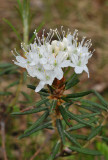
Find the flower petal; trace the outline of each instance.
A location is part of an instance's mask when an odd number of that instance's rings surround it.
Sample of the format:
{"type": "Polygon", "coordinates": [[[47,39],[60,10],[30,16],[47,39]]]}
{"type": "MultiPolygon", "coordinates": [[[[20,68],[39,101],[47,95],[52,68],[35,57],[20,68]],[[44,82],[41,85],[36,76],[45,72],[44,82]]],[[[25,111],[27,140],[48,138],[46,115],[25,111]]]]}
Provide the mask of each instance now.
{"type": "Polygon", "coordinates": [[[56,68],[55,70],[56,78],[60,80],[63,78],[63,72],[61,68],[57,67],[56,68]]]}
{"type": "Polygon", "coordinates": [[[83,72],[83,67],[77,66],[76,66],[74,70],[75,70],[75,73],[79,74],[83,72]]]}
{"type": "Polygon", "coordinates": [[[88,76],[89,79],[89,74],[88,67],[86,66],[84,66],[84,71],[87,72],[88,76]]]}
{"type": "Polygon", "coordinates": [[[20,56],[16,56],[16,60],[21,63],[26,63],[26,59],[20,56]]]}
{"type": "Polygon", "coordinates": [[[38,92],[44,87],[45,83],[44,81],[40,81],[38,85],[35,90],[35,92],[38,92]]]}
{"type": "Polygon", "coordinates": [[[67,67],[72,65],[70,64],[72,64],[70,60],[64,60],[60,65],[60,67],[67,67]]]}

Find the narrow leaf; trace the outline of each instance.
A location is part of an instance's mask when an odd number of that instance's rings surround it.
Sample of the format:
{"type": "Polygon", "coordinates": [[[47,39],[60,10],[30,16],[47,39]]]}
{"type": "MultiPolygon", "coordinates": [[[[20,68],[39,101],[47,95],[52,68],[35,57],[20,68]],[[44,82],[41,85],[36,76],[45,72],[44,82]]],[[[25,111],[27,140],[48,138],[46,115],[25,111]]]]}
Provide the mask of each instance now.
{"type": "Polygon", "coordinates": [[[22,41],[22,37],[21,39],[20,35],[15,28],[11,23],[11,22],[4,18],[3,17],[4,22],[6,22],[11,28],[15,33],[17,37],[20,41],[22,41]]]}
{"type": "Polygon", "coordinates": [[[59,150],[60,146],[60,141],[59,141],[54,145],[51,155],[48,160],[54,160],[55,157],[59,150]]]}
{"type": "Polygon", "coordinates": [[[69,121],[69,117],[67,113],[67,111],[63,106],[59,106],[59,109],[64,120],[69,127],[71,124],[69,121]]]}
{"type": "Polygon", "coordinates": [[[49,96],[49,93],[40,91],[39,94],[45,96],[49,96]]]}
{"type": "Polygon", "coordinates": [[[63,145],[65,142],[65,137],[63,128],[62,123],[60,119],[57,119],[56,122],[57,128],[61,138],[63,145]]]}
{"type": "Polygon", "coordinates": [[[35,86],[31,85],[28,84],[27,87],[33,90],[37,89],[36,88],[35,86]]]}
{"type": "MultiPolygon", "coordinates": [[[[87,126],[84,124],[77,124],[75,125],[74,126],[69,128],[67,131],[71,131],[76,130],[87,126]]],[[[95,118],[93,119],[86,122],[90,124],[91,124],[97,121],[97,118],[95,118]]]]}
{"type": "Polygon", "coordinates": [[[14,71],[19,67],[15,66],[11,66],[7,68],[1,72],[0,71],[0,76],[3,76],[1,75],[12,73],[12,71],[14,71]]]}
{"type": "MultiPolygon", "coordinates": [[[[43,27],[45,23],[43,21],[38,27],[36,30],[37,34],[39,32],[42,27],[43,27]]],[[[36,36],[34,33],[29,42],[30,44],[34,39],[36,36]]]]}
{"type": "Polygon", "coordinates": [[[89,94],[93,93],[92,90],[89,90],[89,91],[78,93],[69,94],[65,97],[68,98],[76,98],[85,96],[89,94]]]}
{"type": "Polygon", "coordinates": [[[88,135],[88,140],[92,139],[94,137],[101,131],[102,127],[101,125],[96,128],[93,128],[89,136],[88,135]]]}
{"type": "Polygon", "coordinates": [[[33,126],[31,126],[23,133],[26,133],[30,131],[35,128],[40,124],[48,117],[49,113],[47,110],[43,115],[42,113],[42,116],[37,119],[39,120],[35,120],[37,121],[31,125],[33,126]]]}
{"type": "Polygon", "coordinates": [[[64,132],[65,134],[68,139],[73,143],[79,147],[81,147],[80,143],[77,141],[75,137],[74,137],[69,133],[65,131],[64,132]]]}
{"type": "Polygon", "coordinates": [[[93,126],[91,124],[77,117],[77,116],[72,113],[68,111],[67,112],[68,116],[72,119],[80,123],[84,124],[88,126],[93,126]]]}
{"type": "Polygon", "coordinates": [[[19,84],[19,80],[18,80],[14,82],[7,86],[9,87],[6,88],[10,88],[14,86],[19,84]]]}
{"type": "Polygon", "coordinates": [[[50,113],[52,113],[55,108],[57,104],[57,100],[52,100],[52,103],[50,107],[50,113]]]}
{"type": "Polygon", "coordinates": [[[108,142],[108,137],[102,137],[104,136],[101,137],[102,139],[103,140],[106,142],[108,142]]]}
{"type": "Polygon", "coordinates": [[[107,110],[105,107],[97,103],[87,100],[81,100],[83,99],[79,100],[80,102],[89,104],[93,106],[97,107],[104,110],[107,110]]]}
{"type": "Polygon", "coordinates": [[[32,98],[26,93],[22,91],[23,92],[21,92],[26,99],[27,101],[32,102],[32,98]]]}
{"type": "Polygon", "coordinates": [[[101,153],[97,151],[84,148],[80,148],[71,146],[72,147],[68,147],[73,151],[74,151],[85,154],[90,155],[98,156],[102,154],[101,153]]]}
{"type": "Polygon", "coordinates": [[[9,63],[0,63],[0,69],[3,68],[5,68],[13,66],[13,64],[9,63]]]}
{"type": "Polygon", "coordinates": [[[22,5],[20,0],[17,0],[18,5],[19,7],[18,8],[21,16],[22,14],[22,5]]]}
{"type": "Polygon", "coordinates": [[[80,107],[90,111],[93,112],[97,113],[98,111],[98,114],[100,110],[95,108],[95,107],[88,105],[90,106],[84,105],[80,105],[76,104],[77,107],[80,107]]]}
{"type": "Polygon", "coordinates": [[[108,107],[108,103],[97,91],[93,90],[93,93],[98,97],[102,104],[106,107],[108,107]]]}
{"type": "Polygon", "coordinates": [[[66,84],[65,90],[66,88],[66,90],[74,86],[78,83],[79,83],[79,81],[77,77],[77,75],[78,74],[74,73],[71,78],[66,84]]]}
{"type": "Polygon", "coordinates": [[[23,112],[13,112],[12,115],[24,115],[31,114],[43,111],[48,109],[48,107],[38,107],[40,108],[36,108],[23,112]]]}
{"type": "Polygon", "coordinates": [[[37,107],[43,104],[44,104],[44,103],[49,101],[50,100],[45,98],[43,99],[38,102],[35,103],[37,104],[35,104],[37,107]]]}
{"type": "Polygon", "coordinates": [[[93,117],[100,114],[100,112],[95,113],[89,114],[90,113],[86,114],[77,115],[77,117],[82,119],[87,118],[93,117]]]}
{"type": "Polygon", "coordinates": [[[10,92],[0,92],[0,96],[5,96],[12,95],[12,93],[10,92]]]}
{"type": "Polygon", "coordinates": [[[50,124],[51,126],[51,122],[48,122],[44,123],[38,127],[36,128],[35,128],[29,132],[26,133],[20,136],[19,139],[29,136],[34,133],[38,131],[48,127],[50,124]]]}
{"type": "Polygon", "coordinates": [[[76,138],[76,139],[87,140],[87,136],[85,135],[72,134],[72,136],[76,138]]]}

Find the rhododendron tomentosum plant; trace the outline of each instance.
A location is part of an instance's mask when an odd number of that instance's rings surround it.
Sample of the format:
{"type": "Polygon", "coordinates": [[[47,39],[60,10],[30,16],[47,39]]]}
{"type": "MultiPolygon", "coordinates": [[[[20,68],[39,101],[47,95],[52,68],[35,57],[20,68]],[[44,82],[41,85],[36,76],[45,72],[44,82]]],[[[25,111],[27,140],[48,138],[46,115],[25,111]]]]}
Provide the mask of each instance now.
{"type": "Polygon", "coordinates": [[[35,107],[26,111],[20,112],[15,112],[11,114],[16,115],[22,115],[31,114],[43,111],[45,112],[36,120],[24,133],[20,138],[26,137],[40,130],[44,129],[48,129],[57,130],[60,138],[55,145],[51,154],[48,160],[52,160],[60,156],[73,155],[79,152],[81,153],[93,155],[101,155],[98,151],[85,148],[89,145],[89,144],[98,138],[104,141],[105,137],[97,135],[102,133],[102,128],[106,123],[108,107],[108,104],[100,94],[93,90],[86,91],[79,93],[65,94],[65,90],[72,88],[80,82],[77,75],[82,73],[83,71],[87,72],[89,78],[89,73],[87,65],[89,58],[91,58],[93,52],[90,51],[91,44],[91,40],[85,40],[85,37],[82,38],[81,42],[78,41],[78,32],[76,29],[73,34],[68,30],[67,34],[61,26],[61,33],[57,29],[53,30],[51,29],[45,38],[45,30],[43,30],[42,38],[38,37],[36,30],[34,33],[36,36],[34,43],[29,45],[21,44],[21,46],[24,52],[24,56],[21,56],[17,51],[16,53],[17,55],[14,54],[16,58],[15,64],[27,70],[29,76],[36,78],[40,80],[38,86],[28,85],[28,87],[38,92],[41,96],[41,100],[35,104],[35,107]],[[101,103],[101,104],[88,100],[82,98],[82,97],[92,93],[97,96],[101,103]],[[68,67],[73,68],[74,72],[66,81],[66,77],[64,77],[64,68],[68,67]],[[89,128],[88,129],[88,135],[84,134],[80,134],[81,130],[80,129],[85,127],[89,128]],[[74,107],[78,109],[77,115],[72,112],[72,107],[74,111],[74,107]],[[70,146],[66,146],[66,137],[70,142],[70,146]],[[43,87],[47,84],[47,88],[43,87]],[[56,37],[57,40],[52,40],[56,37]]]}

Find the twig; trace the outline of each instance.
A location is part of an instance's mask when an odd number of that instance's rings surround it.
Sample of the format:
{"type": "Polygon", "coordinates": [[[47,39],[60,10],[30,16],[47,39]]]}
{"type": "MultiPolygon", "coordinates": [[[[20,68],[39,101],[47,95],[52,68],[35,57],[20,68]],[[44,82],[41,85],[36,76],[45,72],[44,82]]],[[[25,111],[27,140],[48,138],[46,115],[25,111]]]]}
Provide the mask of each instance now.
{"type": "Polygon", "coordinates": [[[8,160],[7,157],[5,145],[5,124],[2,120],[0,123],[1,127],[1,132],[2,146],[3,152],[4,160],[8,160]]]}

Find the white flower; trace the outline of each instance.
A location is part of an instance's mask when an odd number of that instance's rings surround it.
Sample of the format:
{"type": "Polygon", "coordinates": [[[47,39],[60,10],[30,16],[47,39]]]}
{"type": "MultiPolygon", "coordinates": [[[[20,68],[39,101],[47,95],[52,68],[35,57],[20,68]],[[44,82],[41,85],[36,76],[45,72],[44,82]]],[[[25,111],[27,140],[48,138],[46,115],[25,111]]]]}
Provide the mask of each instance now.
{"type": "Polygon", "coordinates": [[[91,46],[91,42],[90,40],[85,42],[84,43],[85,39],[84,37],[81,42],[78,42],[78,34],[76,29],[72,36],[68,29],[68,32],[66,36],[65,34],[65,30],[64,32],[63,27],[61,27],[62,38],[61,36],[57,29],[54,30],[50,29],[50,31],[47,35],[47,37],[44,36],[45,29],[44,31],[43,29],[42,39],[39,38],[35,30],[35,32],[36,38],[33,44],[31,44],[27,46],[21,44],[21,46],[24,52],[24,57],[21,56],[15,51],[17,53],[16,60],[14,63],[19,66],[26,69],[28,73],[31,77],[35,77],[39,79],[40,81],[35,91],[37,92],[41,90],[46,84],[51,85],[56,77],[60,81],[63,77],[63,73],[64,75],[62,68],[70,66],[74,68],[75,72],[78,74],[82,73],[83,71],[87,72],[89,77],[89,72],[87,66],[88,61],[92,54],[89,50],[91,46]],[[58,40],[52,40],[52,39],[54,35],[56,35],[58,40]]]}

